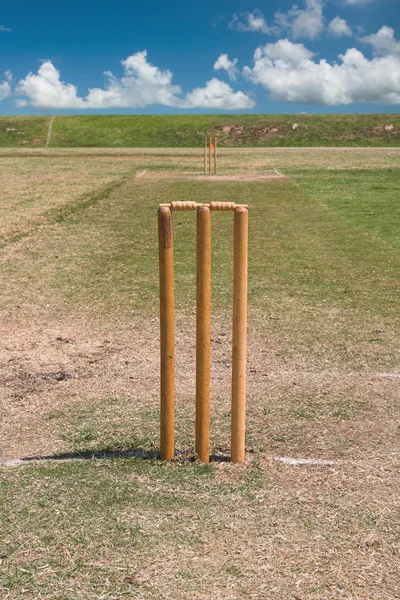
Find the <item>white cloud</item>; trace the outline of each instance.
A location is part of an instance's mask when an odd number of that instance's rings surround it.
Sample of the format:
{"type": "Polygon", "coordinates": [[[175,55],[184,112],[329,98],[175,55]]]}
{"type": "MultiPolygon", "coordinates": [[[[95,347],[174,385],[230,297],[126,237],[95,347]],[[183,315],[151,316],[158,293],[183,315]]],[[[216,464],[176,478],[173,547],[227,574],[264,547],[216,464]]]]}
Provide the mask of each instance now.
{"type": "Polygon", "coordinates": [[[395,33],[393,29],[387,26],[383,26],[377,33],[366,36],[362,38],[361,37],[362,41],[371,44],[373,48],[375,55],[393,55],[400,54],[400,41],[396,40],[395,33]]]}
{"type": "Polygon", "coordinates": [[[349,36],[353,34],[351,29],[345,20],[338,16],[330,22],[328,28],[331,33],[337,36],[349,36]]]}
{"type": "Polygon", "coordinates": [[[30,105],[36,108],[57,109],[85,109],[130,108],[142,107],[156,104],[171,107],[191,108],[200,107],[227,109],[249,108],[254,105],[253,101],[242,92],[234,92],[229,85],[216,79],[209,81],[204,88],[197,88],[182,98],[181,87],[172,84],[173,73],[168,70],[162,70],[147,61],[147,52],[143,51],[132,55],[122,62],[124,73],[121,78],[117,78],[111,72],[106,72],[107,84],[105,88],[91,88],[86,97],[78,97],[77,88],[72,84],[63,82],[60,77],[60,73],[50,61],[45,61],[40,67],[37,74],[30,73],[18,83],[16,93],[25,98],[17,100],[17,105],[22,106],[30,105]]]}
{"type": "Polygon", "coordinates": [[[250,31],[273,35],[279,35],[284,31],[294,39],[303,38],[316,39],[324,28],[324,22],[322,0],[305,0],[305,9],[300,9],[295,3],[287,13],[276,11],[274,18],[273,25],[269,25],[260,10],[256,9],[252,12],[244,13],[240,15],[234,14],[232,20],[229,24],[229,28],[239,31],[250,31]]]}
{"type": "Polygon", "coordinates": [[[37,74],[29,73],[26,78],[20,81],[17,87],[16,91],[18,95],[26,96],[29,100],[18,100],[16,105],[23,106],[30,105],[36,108],[84,108],[84,100],[78,97],[76,87],[71,84],[66,84],[61,81],[59,72],[50,61],[45,61],[40,67],[37,74]]]}
{"type": "Polygon", "coordinates": [[[11,95],[11,91],[10,80],[7,75],[10,72],[6,72],[6,80],[0,83],[0,102],[11,95]]]}
{"type": "Polygon", "coordinates": [[[223,70],[227,71],[228,75],[231,80],[236,80],[236,75],[238,72],[238,68],[236,67],[237,59],[230,60],[227,54],[221,54],[217,60],[214,64],[214,70],[223,70]]]}
{"type": "Polygon", "coordinates": [[[0,83],[0,102],[11,95],[11,89],[12,75],[10,70],[5,71],[5,79],[4,81],[0,83]]]}
{"type": "Polygon", "coordinates": [[[3,25],[0,25],[0,31],[6,32],[10,32],[13,31],[9,28],[3,25]]]}
{"type": "Polygon", "coordinates": [[[258,32],[266,34],[270,34],[271,30],[264,18],[261,12],[257,8],[252,12],[244,13],[239,16],[236,14],[234,14],[232,20],[229,24],[229,28],[239,31],[249,31],[258,32]]]}
{"type": "Polygon", "coordinates": [[[368,102],[394,104],[400,104],[400,58],[393,56],[380,57],[369,60],[359,51],[354,48],[339,56],[340,63],[329,64],[326,60],[312,61],[313,54],[301,44],[294,44],[287,40],[280,40],[275,44],[268,44],[255,51],[253,68],[245,67],[243,73],[252,82],[263,86],[270,92],[272,99],[290,102],[330,105],[349,104],[353,102],[368,102]]]}
{"type": "Polygon", "coordinates": [[[283,13],[279,11],[274,15],[279,31],[289,31],[293,39],[305,38],[314,39],[318,37],[324,28],[324,20],[322,8],[322,0],[305,0],[305,9],[300,9],[297,5],[293,5],[291,9],[288,13],[283,13]]]}
{"type": "Polygon", "coordinates": [[[209,80],[204,88],[197,88],[187,95],[180,105],[184,108],[211,108],[232,110],[249,109],[254,107],[255,103],[251,98],[242,92],[234,92],[230,85],[215,78],[209,80]]]}
{"type": "Polygon", "coordinates": [[[345,0],[345,4],[348,5],[364,5],[374,1],[375,0],[345,0]]]}
{"type": "MultiPolygon", "coordinates": [[[[271,43],[256,49],[254,56],[254,61],[255,63],[253,71],[262,73],[263,69],[271,64],[275,64],[281,68],[287,66],[295,68],[300,66],[304,61],[312,58],[314,53],[307,49],[303,44],[293,43],[287,39],[281,39],[275,43],[271,43]]],[[[247,66],[244,71],[247,72],[248,68],[247,66]]]]}
{"type": "Polygon", "coordinates": [[[179,102],[180,87],[172,84],[173,73],[168,70],[163,71],[148,62],[146,50],[130,56],[121,63],[124,69],[124,75],[120,80],[109,72],[104,73],[108,78],[106,89],[96,88],[90,89],[86,101],[88,108],[133,107],[142,107],[154,104],[158,104],[171,107],[176,106],[179,102]]]}

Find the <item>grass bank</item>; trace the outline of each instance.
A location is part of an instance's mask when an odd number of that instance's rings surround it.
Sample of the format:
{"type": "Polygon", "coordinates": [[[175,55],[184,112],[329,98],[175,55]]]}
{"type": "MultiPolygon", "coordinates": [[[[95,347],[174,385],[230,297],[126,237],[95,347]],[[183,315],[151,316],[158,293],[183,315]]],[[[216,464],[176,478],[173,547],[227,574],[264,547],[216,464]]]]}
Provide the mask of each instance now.
{"type": "MultiPolygon", "coordinates": [[[[223,147],[250,147],[363,146],[400,146],[400,117],[396,114],[373,114],[369,115],[177,115],[57,116],[53,125],[50,147],[108,147],[112,148],[135,147],[186,148],[203,146],[205,133],[217,136],[219,145],[223,147]]],[[[0,117],[0,146],[13,147],[44,147],[50,117],[0,117]]]]}

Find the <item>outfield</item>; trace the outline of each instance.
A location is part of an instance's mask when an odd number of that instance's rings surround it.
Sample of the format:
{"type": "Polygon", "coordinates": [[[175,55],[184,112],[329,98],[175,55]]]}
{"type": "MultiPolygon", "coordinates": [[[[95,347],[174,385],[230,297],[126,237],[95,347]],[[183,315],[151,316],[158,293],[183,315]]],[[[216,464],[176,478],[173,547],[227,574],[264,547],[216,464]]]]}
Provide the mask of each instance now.
{"type": "Polygon", "coordinates": [[[1,149],[0,232],[1,305],[0,406],[3,415],[0,436],[0,504],[2,508],[0,536],[0,597],[15,600],[39,599],[270,600],[393,600],[400,597],[398,576],[400,523],[399,482],[399,237],[400,147],[364,148],[294,148],[220,149],[220,178],[202,178],[202,149],[1,149]],[[213,214],[212,449],[217,458],[209,466],[191,462],[194,433],[195,222],[191,213],[174,214],[177,320],[177,461],[167,464],[157,460],[159,413],[157,207],[160,202],[226,200],[250,205],[247,459],[243,466],[228,463],[230,418],[231,220],[220,214],[213,214]],[[284,457],[311,459],[311,464],[286,464],[284,457]]]}

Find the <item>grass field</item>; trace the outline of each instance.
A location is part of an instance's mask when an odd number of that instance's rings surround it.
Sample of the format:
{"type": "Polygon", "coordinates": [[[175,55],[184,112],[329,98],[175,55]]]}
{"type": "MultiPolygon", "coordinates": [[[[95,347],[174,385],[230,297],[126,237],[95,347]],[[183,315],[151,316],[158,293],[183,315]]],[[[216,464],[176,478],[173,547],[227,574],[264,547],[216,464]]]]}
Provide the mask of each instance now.
{"type": "MultiPolygon", "coordinates": [[[[49,147],[118,147],[189,148],[202,147],[205,133],[216,136],[221,147],[293,147],[326,146],[331,147],[350,146],[373,147],[400,146],[400,114],[346,115],[301,115],[197,115],[57,116],[54,121],[49,147]]],[[[0,117],[0,147],[31,147],[44,148],[51,117],[0,117]]]]}
{"type": "Polygon", "coordinates": [[[2,413],[0,436],[0,598],[16,600],[48,599],[261,600],[393,600],[400,597],[398,569],[400,555],[399,450],[399,236],[400,148],[324,148],[221,149],[219,178],[202,178],[202,149],[36,150],[1,149],[0,241],[1,297],[0,409],[2,413]],[[220,199],[250,204],[249,323],[246,464],[229,463],[232,222],[227,214],[213,215],[212,450],[217,458],[207,466],[191,462],[194,424],[195,223],[191,212],[174,215],[177,320],[177,460],[169,464],[157,460],[159,416],[158,285],[156,210],[159,202],[220,199]],[[285,464],[283,457],[314,459],[316,464],[285,464]]]}

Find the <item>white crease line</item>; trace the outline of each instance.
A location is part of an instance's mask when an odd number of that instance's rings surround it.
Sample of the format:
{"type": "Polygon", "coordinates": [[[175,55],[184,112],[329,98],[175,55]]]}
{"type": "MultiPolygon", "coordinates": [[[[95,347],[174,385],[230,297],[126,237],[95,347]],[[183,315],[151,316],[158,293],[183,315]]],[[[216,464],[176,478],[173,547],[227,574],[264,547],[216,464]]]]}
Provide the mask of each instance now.
{"type": "Polygon", "coordinates": [[[278,462],[285,464],[296,466],[301,465],[308,465],[327,466],[331,466],[341,464],[344,462],[329,460],[306,458],[277,457],[272,457],[272,460],[278,462]]]}
{"type": "MultiPolygon", "coordinates": [[[[269,460],[296,467],[301,466],[328,467],[338,467],[355,466],[367,468],[397,467],[394,464],[384,463],[379,464],[365,461],[349,460],[328,460],[321,458],[293,458],[290,456],[270,456],[269,460]]],[[[106,456],[96,456],[94,454],[92,458],[78,456],[65,458],[53,458],[49,457],[41,458],[39,457],[26,459],[22,458],[13,458],[0,460],[0,467],[19,467],[30,464],[51,463],[81,462],[85,461],[87,462],[103,460],[109,458],[106,456]]],[[[140,458],[141,454],[132,452],[132,454],[127,454],[125,457],[121,456],[121,458],[140,458]]]]}
{"type": "Polygon", "coordinates": [[[386,378],[400,378],[400,373],[378,373],[378,376],[386,378]]]}
{"type": "Polygon", "coordinates": [[[139,171],[137,172],[136,177],[137,178],[141,178],[145,176],[145,175],[148,171],[146,168],[145,170],[139,171]]]}
{"type": "Polygon", "coordinates": [[[9,460],[0,460],[0,467],[15,467],[20,466],[26,463],[20,459],[11,459],[9,460]]]}
{"type": "Polygon", "coordinates": [[[272,457],[272,461],[278,462],[289,465],[296,466],[341,466],[371,466],[369,463],[357,461],[347,460],[327,460],[323,459],[303,458],[281,457],[272,457]]]}
{"type": "Polygon", "coordinates": [[[273,168],[274,172],[280,176],[281,177],[287,177],[282,173],[276,168],[273,168]]]}
{"type": "MultiPolygon", "coordinates": [[[[294,466],[344,466],[348,465],[367,466],[372,466],[367,463],[349,460],[349,461],[342,460],[341,461],[307,458],[277,457],[271,457],[272,461],[294,466]]],[[[97,457],[95,456],[91,459],[77,456],[72,458],[61,458],[57,459],[51,458],[33,458],[28,460],[20,459],[16,459],[0,460],[0,467],[7,467],[11,468],[30,464],[51,463],[58,463],[73,462],[101,460],[107,457],[97,457]]]]}

